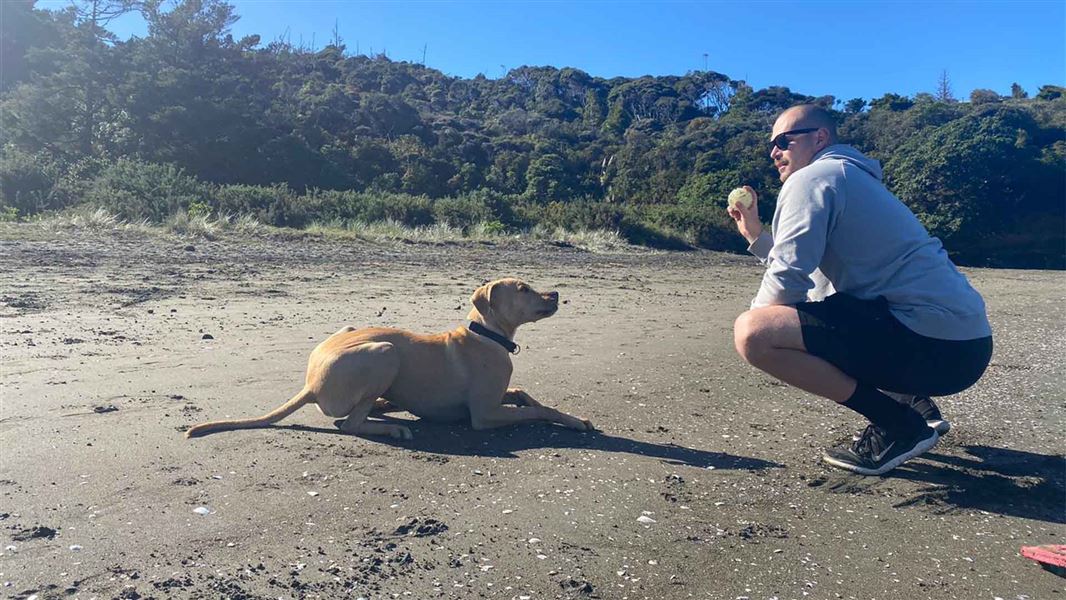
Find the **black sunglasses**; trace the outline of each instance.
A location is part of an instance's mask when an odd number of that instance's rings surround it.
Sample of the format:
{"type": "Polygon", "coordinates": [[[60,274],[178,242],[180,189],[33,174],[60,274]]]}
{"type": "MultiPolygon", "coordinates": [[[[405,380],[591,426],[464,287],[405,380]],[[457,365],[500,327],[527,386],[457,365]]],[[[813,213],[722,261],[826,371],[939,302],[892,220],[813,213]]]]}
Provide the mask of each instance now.
{"type": "Polygon", "coordinates": [[[787,150],[790,144],[791,140],[786,138],[786,136],[791,136],[813,132],[817,131],[820,128],[814,127],[816,128],[807,128],[799,129],[783,132],[774,137],[770,142],[772,146],[775,146],[782,151],[787,150]]]}

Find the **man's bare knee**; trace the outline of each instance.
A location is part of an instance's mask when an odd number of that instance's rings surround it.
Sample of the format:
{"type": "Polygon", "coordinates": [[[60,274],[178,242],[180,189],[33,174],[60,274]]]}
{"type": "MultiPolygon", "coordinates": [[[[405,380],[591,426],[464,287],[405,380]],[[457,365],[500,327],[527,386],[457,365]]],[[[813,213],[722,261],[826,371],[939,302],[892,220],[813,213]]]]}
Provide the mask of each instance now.
{"type": "Polygon", "coordinates": [[[739,316],[734,322],[734,344],[739,355],[747,362],[754,365],[766,350],[766,339],[763,320],[757,312],[749,310],[739,316]]]}
{"type": "Polygon", "coordinates": [[[757,366],[764,364],[774,352],[781,349],[804,350],[798,316],[794,307],[775,306],[753,309],[741,314],[736,320],[734,326],[734,342],[737,352],[747,363],[757,366]]]}

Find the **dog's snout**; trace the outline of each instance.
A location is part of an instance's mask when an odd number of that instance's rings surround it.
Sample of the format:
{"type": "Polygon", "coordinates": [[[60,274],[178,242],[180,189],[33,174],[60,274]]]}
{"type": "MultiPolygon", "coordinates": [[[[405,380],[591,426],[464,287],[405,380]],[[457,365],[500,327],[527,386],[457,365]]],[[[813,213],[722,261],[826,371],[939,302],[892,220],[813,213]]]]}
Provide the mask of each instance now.
{"type": "Polygon", "coordinates": [[[559,293],[556,291],[550,291],[552,292],[547,292],[546,295],[549,300],[556,301],[556,303],[559,299],[559,293]]]}

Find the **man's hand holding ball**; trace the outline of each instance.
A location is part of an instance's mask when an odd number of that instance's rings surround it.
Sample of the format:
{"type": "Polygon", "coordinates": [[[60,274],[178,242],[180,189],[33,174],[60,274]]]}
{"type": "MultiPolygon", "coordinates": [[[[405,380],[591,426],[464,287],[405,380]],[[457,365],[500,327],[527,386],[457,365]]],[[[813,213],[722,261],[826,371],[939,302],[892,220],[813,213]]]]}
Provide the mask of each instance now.
{"type": "Polygon", "coordinates": [[[756,240],[762,232],[762,226],[758,216],[757,195],[754,189],[749,186],[744,186],[733,190],[729,193],[727,212],[736,223],[739,232],[750,244],[756,240]]]}

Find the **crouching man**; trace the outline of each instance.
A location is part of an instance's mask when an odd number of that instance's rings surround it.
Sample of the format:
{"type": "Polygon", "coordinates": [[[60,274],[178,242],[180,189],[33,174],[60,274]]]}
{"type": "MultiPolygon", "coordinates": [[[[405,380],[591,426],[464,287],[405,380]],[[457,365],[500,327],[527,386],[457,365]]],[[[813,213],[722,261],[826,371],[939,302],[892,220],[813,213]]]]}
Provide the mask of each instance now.
{"type": "Polygon", "coordinates": [[[768,266],[750,309],[735,320],[735,347],[746,362],[784,382],[836,402],[864,416],[871,423],[853,444],[827,450],[823,460],[834,466],[867,475],[879,475],[934,447],[940,435],[931,424],[947,428],[931,398],[958,393],[974,384],[984,372],[992,354],[992,337],[983,299],[949,259],[939,239],[930,236],[912,212],[883,186],[880,164],[847,145],[838,144],[831,114],[816,105],[799,105],[786,110],[776,119],[771,135],[770,155],[783,183],[772,222],[773,234],[763,231],[758,216],[758,203],[731,206],[728,210],[752,252],[768,266]],[[819,301],[808,301],[808,293],[823,276],[836,292],[819,301]],[[885,391],[903,394],[904,401],[893,400],[885,391]]]}

